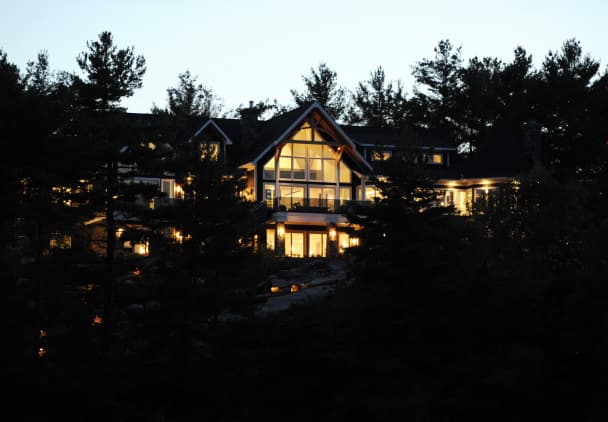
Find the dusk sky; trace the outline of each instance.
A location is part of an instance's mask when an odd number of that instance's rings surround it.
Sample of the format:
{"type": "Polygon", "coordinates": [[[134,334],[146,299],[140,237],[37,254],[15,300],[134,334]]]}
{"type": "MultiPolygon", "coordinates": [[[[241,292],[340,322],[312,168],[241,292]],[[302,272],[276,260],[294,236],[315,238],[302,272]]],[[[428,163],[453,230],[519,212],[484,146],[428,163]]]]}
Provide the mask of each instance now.
{"type": "Polygon", "coordinates": [[[522,45],[532,57],[537,68],[549,50],[558,51],[566,39],[575,38],[581,42],[584,52],[600,62],[602,71],[606,70],[608,62],[608,3],[604,0],[555,1],[513,0],[496,2],[475,0],[452,1],[440,0],[421,2],[390,0],[361,1],[357,0],[338,1],[234,0],[209,1],[181,0],[86,1],[0,0],[0,47],[21,69],[42,50],[47,50],[52,69],[78,72],[76,56],[86,49],[87,41],[96,40],[100,32],[110,30],[118,47],[133,46],[136,53],[145,56],[147,67],[143,87],[122,103],[132,112],[149,112],[153,104],[164,107],[166,103],[166,88],[177,85],[177,75],[187,69],[224,101],[225,112],[252,101],[277,99],[282,105],[291,103],[290,89],[303,90],[302,75],[307,75],[322,62],[337,72],[339,83],[352,91],[360,81],[366,80],[372,70],[382,65],[389,80],[402,80],[408,93],[412,93],[413,81],[411,71],[415,62],[434,56],[433,49],[441,39],[448,39],[456,46],[462,46],[463,58],[491,56],[510,61],[516,46],[522,45]]]}

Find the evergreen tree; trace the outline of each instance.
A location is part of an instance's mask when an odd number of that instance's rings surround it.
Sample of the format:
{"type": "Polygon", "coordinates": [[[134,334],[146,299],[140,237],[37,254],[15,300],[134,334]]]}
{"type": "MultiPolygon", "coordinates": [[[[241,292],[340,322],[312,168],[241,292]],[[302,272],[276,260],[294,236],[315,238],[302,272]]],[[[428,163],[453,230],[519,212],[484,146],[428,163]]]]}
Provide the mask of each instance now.
{"type": "Polygon", "coordinates": [[[455,48],[449,40],[441,40],[434,49],[435,55],[434,59],[424,59],[414,65],[412,73],[417,84],[412,101],[412,119],[414,123],[425,127],[442,128],[446,129],[452,136],[456,145],[460,145],[469,141],[462,131],[463,114],[461,94],[462,88],[462,82],[461,78],[462,66],[461,47],[455,48]]]}
{"type": "Polygon", "coordinates": [[[153,113],[158,114],[162,112],[169,113],[175,116],[186,117],[194,116],[219,117],[224,105],[222,100],[213,93],[212,89],[201,84],[197,84],[197,76],[193,76],[188,69],[178,75],[178,86],[167,88],[168,106],[166,109],[160,109],[154,105],[152,109],[153,113]]]}
{"type": "Polygon", "coordinates": [[[401,81],[386,81],[384,69],[380,66],[370,74],[370,79],[359,83],[353,96],[353,106],[349,109],[348,118],[349,123],[354,124],[359,124],[377,127],[398,127],[402,125],[408,114],[409,106],[401,81]]]}
{"type": "Polygon", "coordinates": [[[103,212],[106,222],[106,259],[108,274],[104,288],[104,316],[109,324],[112,310],[114,249],[116,238],[116,228],[114,219],[115,205],[119,192],[118,164],[125,161],[124,148],[129,142],[134,143],[128,121],[125,117],[125,110],[120,105],[121,100],[132,95],[136,89],[141,87],[146,69],[144,56],[135,56],[133,47],[119,49],[114,43],[112,34],[108,31],[101,32],[97,41],[87,42],[87,50],[78,55],[77,62],[85,77],[76,77],[76,84],[80,106],[79,137],[86,144],[82,146],[92,151],[93,158],[96,163],[92,177],[98,193],[99,205],[103,205],[103,212]]]}
{"type": "Polygon", "coordinates": [[[595,125],[594,118],[605,114],[605,107],[594,99],[594,83],[600,86],[605,83],[602,78],[598,78],[599,63],[588,55],[584,55],[580,42],[574,39],[569,39],[564,42],[560,51],[555,52],[551,51],[546,56],[541,69],[541,82],[538,95],[542,99],[538,109],[539,119],[545,132],[546,143],[543,151],[546,164],[557,171],[556,175],[561,181],[571,177],[584,178],[588,176],[588,171],[592,168],[603,142],[607,138],[598,136],[594,129],[595,125]]]}
{"type": "Polygon", "coordinates": [[[23,88],[21,83],[19,70],[16,65],[8,61],[7,54],[0,49],[0,90],[1,94],[0,99],[0,143],[3,153],[0,157],[0,172],[3,182],[0,187],[0,194],[3,199],[3,205],[0,209],[0,273],[3,279],[7,281],[5,288],[16,278],[16,271],[13,264],[15,259],[14,252],[10,246],[14,237],[14,231],[15,219],[18,215],[18,195],[21,190],[19,179],[18,162],[21,161],[19,148],[21,144],[19,137],[22,130],[20,122],[25,111],[23,105],[23,88]]]}
{"type": "Polygon", "coordinates": [[[416,151],[403,150],[384,163],[383,174],[387,177],[370,181],[379,189],[380,196],[373,204],[360,205],[349,212],[349,220],[363,227],[361,233],[361,247],[355,250],[358,265],[361,271],[361,277],[368,280],[382,278],[396,282],[407,273],[411,279],[416,276],[418,269],[431,267],[434,253],[430,250],[434,248],[433,241],[441,238],[443,224],[451,208],[437,206],[437,194],[427,168],[416,163],[417,156],[416,151]]]}
{"type": "Polygon", "coordinates": [[[298,106],[311,101],[318,101],[330,114],[335,119],[339,121],[345,117],[347,106],[347,91],[337,83],[337,73],[330,68],[326,63],[320,63],[317,69],[311,68],[311,72],[309,76],[302,76],[305,86],[305,92],[299,92],[296,90],[290,90],[295,102],[298,106]]]}

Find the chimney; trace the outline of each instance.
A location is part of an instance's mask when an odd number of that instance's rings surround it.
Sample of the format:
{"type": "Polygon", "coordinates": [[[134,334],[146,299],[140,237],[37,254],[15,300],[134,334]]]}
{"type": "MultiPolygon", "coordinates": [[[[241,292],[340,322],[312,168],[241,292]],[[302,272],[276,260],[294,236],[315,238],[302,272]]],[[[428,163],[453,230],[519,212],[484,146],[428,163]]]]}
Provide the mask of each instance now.
{"type": "Polygon", "coordinates": [[[244,108],[240,110],[241,134],[241,138],[242,148],[244,152],[249,151],[256,138],[258,126],[258,118],[259,110],[254,105],[254,101],[250,99],[248,108],[244,108]]]}

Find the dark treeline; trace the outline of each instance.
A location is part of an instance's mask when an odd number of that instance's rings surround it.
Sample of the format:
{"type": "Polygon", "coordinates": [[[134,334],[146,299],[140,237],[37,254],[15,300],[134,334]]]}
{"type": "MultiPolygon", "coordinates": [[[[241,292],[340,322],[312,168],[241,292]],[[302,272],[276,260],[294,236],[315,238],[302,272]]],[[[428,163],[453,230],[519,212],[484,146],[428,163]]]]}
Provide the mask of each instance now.
{"type": "Polygon", "coordinates": [[[443,129],[466,156],[474,156],[492,142],[492,129],[500,124],[521,138],[524,125],[534,121],[543,137],[542,163],[494,198],[476,205],[472,217],[457,217],[448,209],[428,206],[434,198],[431,179],[404,153],[387,162],[387,181],[377,181],[384,197],[372,205],[352,210],[351,220],[361,225],[361,246],[346,254],[351,281],[324,301],[295,307],[272,318],[254,317],[259,281],[294,263],[254,252],[256,223],[250,204],[238,196],[243,187],[239,171],[194,149],[192,144],[180,143],[191,116],[243,115],[245,106],[226,113],[222,99],[186,70],[167,91],[167,107],[151,107],[159,125],[134,124],[119,103],[142,86],[147,64],[132,48],[117,48],[109,32],[104,32],[75,59],[82,74],[52,71],[45,51],[21,71],[0,51],[0,123],[2,188],[0,273],[10,338],[4,370],[12,419],[29,420],[59,416],[64,420],[233,420],[252,419],[293,420],[362,418],[369,420],[606,420],[608,338],[607,279],[608,193],[608,75],[574,38],[547,54],[539,70],[522,47],[516,48],[511,62],[488,57],[462,60],[461,48],[440,40],[432,57],[413,64],[416,85],[409,96],[400,80],[389,80],[379,65],[352,92],[338,84],[337,74],[324,62],[303,78],[304,90],[292,90],[294,105],[283,105],[265,98],[253,106],[257,115],[271,116],[313,99],[319,101],[340,123],[403,128],[425,127],[443,129]],[[123,183],[133,164],[152,173],[171,170],[184,189],[184,201],[151,211],[148,203],[165,199],[157,189],[123,183]],[[146,222],[147,231],[138,227],[121,234],[121,240],[150,239],[157,253],[145,259],[124,256],[114,249],[117,214],[146,222]],[[72,248],[48,247],[63,241],[56,236],[95,218],[103,217],[107,235],[94,239],[72,237],[72,248]],[[183,243],[165,241],[161,233],[173,227],[183,234],[183,243]],[[217,322],[222,310],[245,316],[241,321],[217,322]]]}

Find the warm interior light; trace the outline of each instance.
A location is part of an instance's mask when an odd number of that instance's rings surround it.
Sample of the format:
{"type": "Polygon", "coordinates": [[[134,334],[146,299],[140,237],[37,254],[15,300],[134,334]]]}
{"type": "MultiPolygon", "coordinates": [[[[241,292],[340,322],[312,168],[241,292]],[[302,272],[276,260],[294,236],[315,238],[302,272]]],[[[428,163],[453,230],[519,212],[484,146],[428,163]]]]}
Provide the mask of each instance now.
{"type": "Polygon", "coordinates": [[[271,293],[278,293],[280,290],[281,289],[277,286],[272,286],[270,290],[271,290],[271,293]]]}
{"type": "Polygon", "coordinates": [[[119,228],[116,232],[116,237],[119,239],[124,232],[125,231],[123,227],[119,228]]]}
{"type": "Polygon", "coordinates": [[[277,231],[278,235],[280,238],[284,237],[285,233],[285,226],[283,224],[279,224],[278,227],[277,231]]]}
{"type": "Polygon", "coordinates": [[[183,189],[181,185],[177,184],[175,184],[174,189],[174,193],[176,198],[183,198],[183,189]]]}
{"type": "Polygon", "coordinates": [[[149,254],[149,242],[145,241],[145,242],[136,243],[134,246],[134,253],[139,255],[146,256],[149,254]]]}

